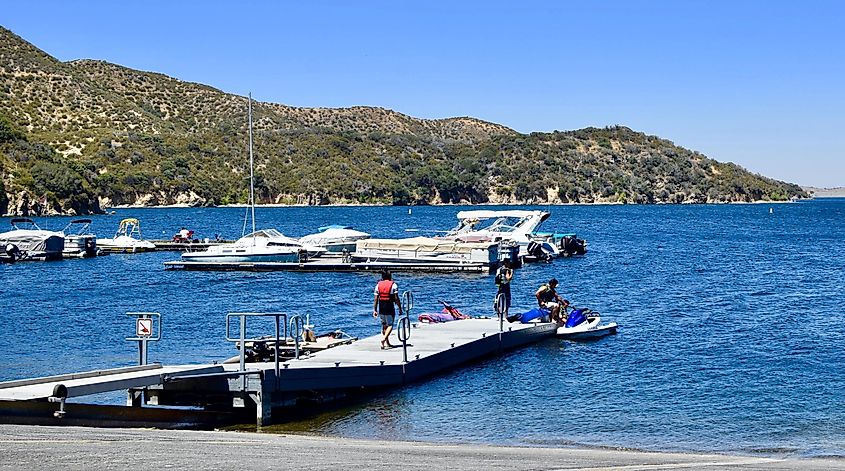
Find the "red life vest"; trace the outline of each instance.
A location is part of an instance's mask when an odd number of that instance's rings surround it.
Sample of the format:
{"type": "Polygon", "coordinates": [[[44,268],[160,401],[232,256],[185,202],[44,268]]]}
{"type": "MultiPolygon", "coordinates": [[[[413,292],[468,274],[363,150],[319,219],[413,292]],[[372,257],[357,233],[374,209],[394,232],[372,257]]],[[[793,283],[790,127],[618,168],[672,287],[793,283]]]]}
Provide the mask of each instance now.
{"type": "Polygon", "coordinates": [[[379,301],[387,301],[391,300],[391,293],[394,283],[392,280],[382,280],[377,283],[377,287],[378,297],[379,301]]]}

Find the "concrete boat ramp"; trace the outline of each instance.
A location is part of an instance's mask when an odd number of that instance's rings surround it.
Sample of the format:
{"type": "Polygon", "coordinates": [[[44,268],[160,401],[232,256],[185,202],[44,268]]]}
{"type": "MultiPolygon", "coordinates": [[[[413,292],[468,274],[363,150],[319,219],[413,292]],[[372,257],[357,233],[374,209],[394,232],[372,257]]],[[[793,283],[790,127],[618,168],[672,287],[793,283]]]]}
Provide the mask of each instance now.
{"type": "MultiPolygon", "coordinates": [[[[440,324],[423,324],[400,318],[398,333],[404,344],[391,336],[396,348],[381,350],[378,335],[285,360],[250,363],[243,354],[236,363],[169,366],[156,364],[30,379],[0,383],[0,422],[28,424],[61,425],[189,427],[211,427],[227,423],[244,423],[254,420],[258,425],[269,424],[275,416],[303,404],[319,405],[368,391],[400,386],[434,374],[446,372],[462,364],[486,358],[554,336],[557,326],[552,323],[510,324],[495,318],[464,319],[440,324]],[[110,391],[127,391],[127,407],[76,403],[76,398],[110,391]]],[[[229,314],[226,319],[239,320],[241,336],[226,339],[244,346],[247,320],[256,316],[275,316],[277,325],[288,326],[285,314],[229,314]]],[[[271,340],[285,342],[298,338],[285,328],[284,337],[279,332],[271,340]]],[[[296,333],[298,324],[292,319],[290,331],[296,333]]]]}

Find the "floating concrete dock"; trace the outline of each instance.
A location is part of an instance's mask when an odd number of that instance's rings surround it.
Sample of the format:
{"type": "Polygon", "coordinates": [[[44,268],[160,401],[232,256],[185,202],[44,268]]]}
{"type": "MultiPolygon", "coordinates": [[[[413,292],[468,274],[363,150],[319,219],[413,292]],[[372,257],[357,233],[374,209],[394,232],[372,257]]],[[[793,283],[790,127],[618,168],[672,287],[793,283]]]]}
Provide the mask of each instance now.
{"type": "Polygon", "coordinates": [[[462,364],[494,356],[502,352],[553,337],[557,327],[555,323],[509,324],[496,319],[467,319],[438,324],[407,323],[407,346],[383,350],[379,346],[380,336],[375,336],[282,362],[170,366],[152,365],[0,383],[0,422],[19,423],[112,426],[136,425],[161,427],[216,425],[220,422],[241,423],[253,416],[258,425],[271,423],[274,413],[303,403],[314,404],[328,402],[365,391],[399,386],[450,370],[462,364]],[[120,390],[128,391],[127,407],[77,404],[67,400],[85,395],[120,390]],[[166,406],[186,406],[190,409],[173,409],[166,406]]]}
{"type": "Polygon", "coordinates": [[[368,261],[356,262],[344,261],[338,257],[321,257],[302,262],[197,262],[173,261],[164,263],[166,269],[175,270],[222,271],[288,271],[311,272],[343,272],[378,271],[389,270],[395,272],[463,272],[488,273],[494,268],[489,265],[481,263],[436,262],[390,262],[368,261]]]}

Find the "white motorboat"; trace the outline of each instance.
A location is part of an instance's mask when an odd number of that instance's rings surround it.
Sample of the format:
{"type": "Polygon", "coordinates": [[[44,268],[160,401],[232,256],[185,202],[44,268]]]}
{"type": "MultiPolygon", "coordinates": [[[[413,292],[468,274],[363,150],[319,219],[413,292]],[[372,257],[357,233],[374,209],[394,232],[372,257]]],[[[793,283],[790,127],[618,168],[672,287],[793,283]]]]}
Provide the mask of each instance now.
{"type": "Polygon", "coordinates": [[[295,239],[286,236],[274,229],[256,230],[255,209],[253,140],[251,95],[250,94],[248,104],[249,150],[250,162],[250,177],[249,210],[251,215],[252,229],[251,233],[242,237],[233,243],[211,246],[207,250],[192,252],[184,252],[181,257],[183,262],[209,262],[213,263],[230,262],[301,262],[310,257],[315,257],[325,253],[325,249],[301,243],[295,239]]]}
{"type": "Polygon", "coordinates": [[[507,242],[519,244],[519,257],[530,259],[548,259],[558,255],[559,251],[553,241],[545,237],[534,236],[536,229],[551,215],[546,211],[512,210],[501,211],[491,210],[473,210],[471,211],[460,211],[457,215],[460,224],[445,235],[444,238],[467,241],[480,241],[507,242]]]}
{"type": "Polygon", "coordinates": [[[318,228],[320,232],[304,236],[299,239],[301,243],[324,248],[328,253],[340,253],[344,251],[351,253],[356,250],[356,243],[360,240],[368,239],[372,236],[367,233],[355,230],[348,226],[333,225],[318,228]]]}
{"type": "Polygon", "coordinates": [[[599,313],[588,309],[575,309],[567,315],[567,319],[563,326],[559,327],[556,332],[558,337],[569,339],[585,339],[596,338],[616,333],[618,325],[614,321],[606,324],[601,324],[601,317],[599,313]]]}
{"type": "Polygon", "coordinates": [[[326,249],[305,245],[294,239],[285,236],[275,229],[262,229],[249,234],[230,244],[211,246],[206,250],[194,252],[186,252],[181,255],[182,261],[189,262],[299,262],[308,258],[321,255],[326,249]]]}
{"type": "Polygon", "coordinates": [[[0,234],[0,246],[9,257],[9,261],[22,260],[61,260],[65,242],[64,234],[60,232],[42,230],[32,219],[24,218],[16,218],[11,220],[12,230],[0,234]]]}
{"type": "Polygon", "coordinates": [[[142,240],[139,220],[135,218],[127,218],[120,221],[118,230],[113,238],[101,238],[96,240],[96,245],[102,250],[113,253],[132,253],[152,251],[155,249],[155,244],[148,241],[142,240]]]}
{"type": "Polygon", "coordinates": [[[474,264],[495,265],[499,263],[498,242],[465,242],[457,240],[453,240],[423,237],[400,239],[364,239],[356,242],[356,249],[351,258],[356,261],[379,262],[443,262],[459,264],[474,264]]]}
{"type": "Polygon", "coordinates": [[[93,257],[97,255],[97,240],[96,236],[88,231],[92,221],[91,219],[77,219],[70,222],[62,231],[65,240],[64,244],[63,257],[93,257]]]}

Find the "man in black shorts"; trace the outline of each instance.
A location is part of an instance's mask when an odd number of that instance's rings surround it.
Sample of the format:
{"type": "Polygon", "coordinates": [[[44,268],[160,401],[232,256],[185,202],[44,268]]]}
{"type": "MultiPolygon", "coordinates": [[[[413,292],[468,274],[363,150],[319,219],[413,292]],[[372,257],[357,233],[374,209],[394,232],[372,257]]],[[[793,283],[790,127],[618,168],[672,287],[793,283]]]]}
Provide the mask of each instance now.
{"type": "Polygon", "coordinates": [[[395,318],[395,313],[394,304],[398,307],[399,315],[403,313],[400,299],[398,293],[398,286],[393,282],[390,272],[386,271],[382,273],[382,280],[377,283],[374,293],[373,316],[380,318],[382,329],[381,349],[391,348],[394,346],[389,343],[389,337],[392,331],[395,318]]]}

